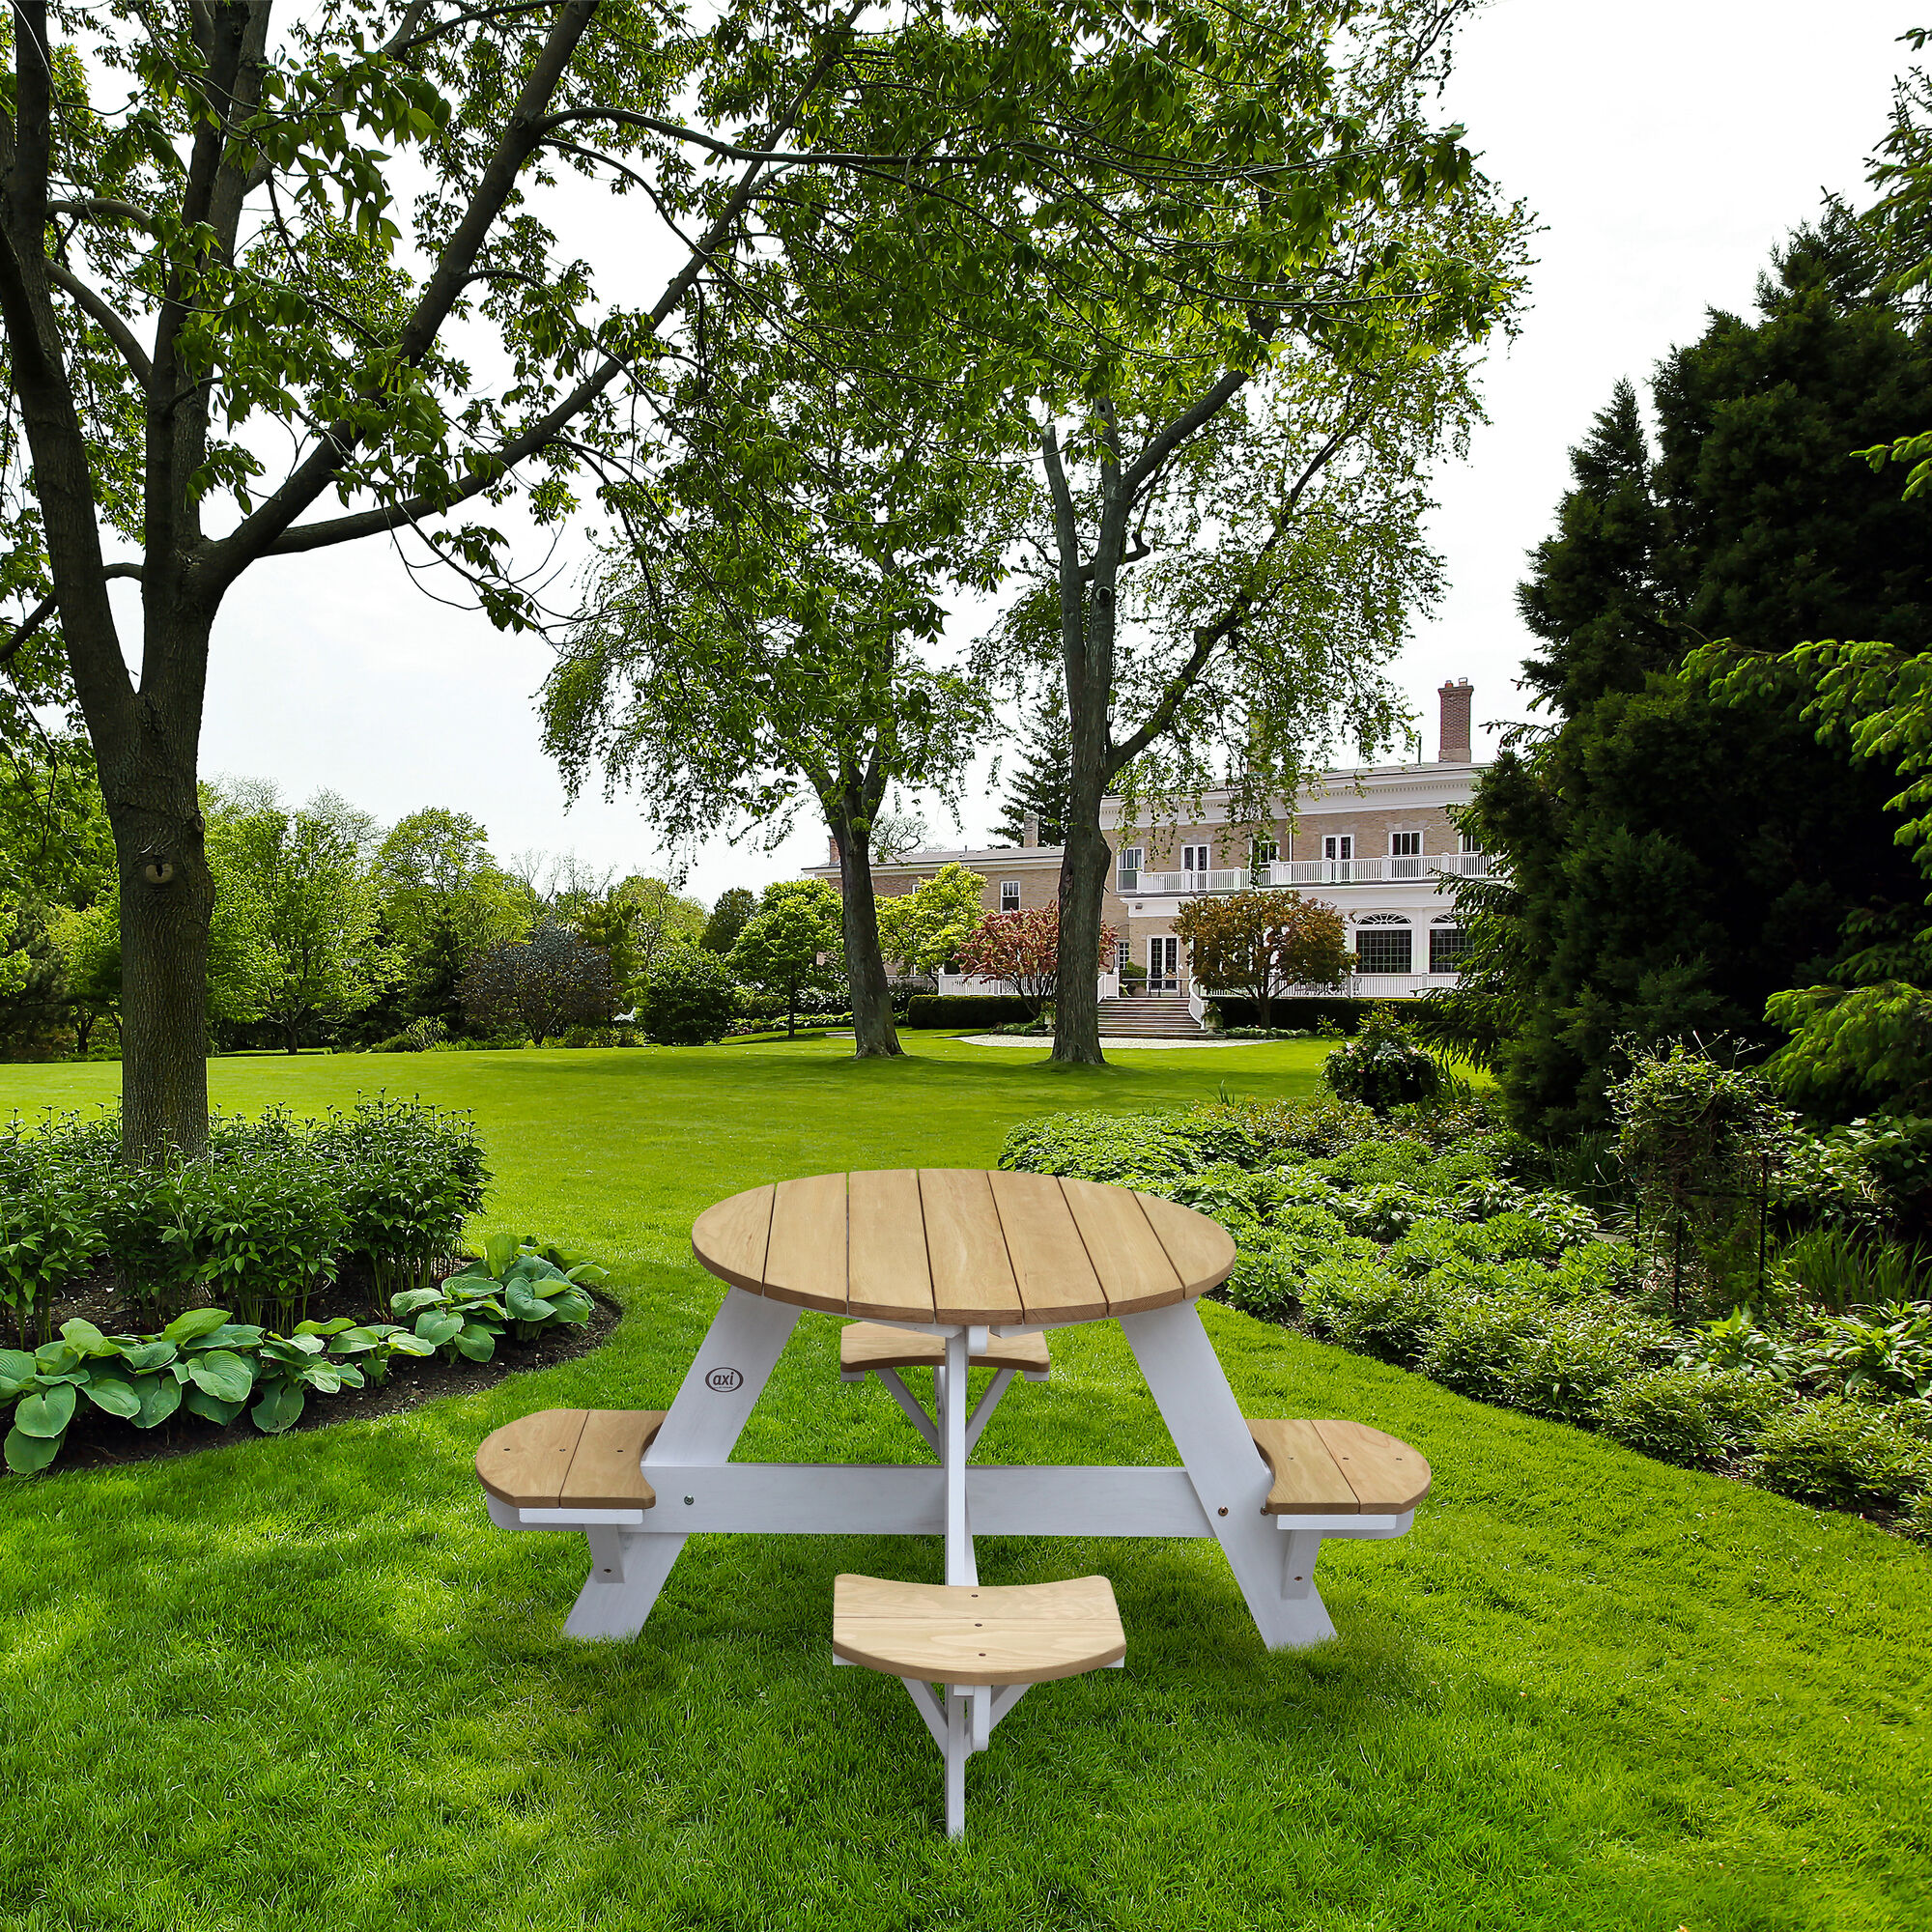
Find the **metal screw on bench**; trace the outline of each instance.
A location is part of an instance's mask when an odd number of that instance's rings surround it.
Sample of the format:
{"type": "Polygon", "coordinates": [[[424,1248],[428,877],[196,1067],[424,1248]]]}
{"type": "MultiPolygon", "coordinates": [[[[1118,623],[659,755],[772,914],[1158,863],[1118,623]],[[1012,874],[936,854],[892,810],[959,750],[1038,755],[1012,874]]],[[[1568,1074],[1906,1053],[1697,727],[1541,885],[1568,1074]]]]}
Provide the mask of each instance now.
{"type": "Polygon", "coordinates": [[[1220,1506],[1217,1512],[1218,1516],[1225,1518],[1229,1513],[1227,1506],[1220,1506]]]}
{"type": "Polygon", "coordinates": [[[694,1496],[687,1494],[683,1499],[686,1506],[690,1506],[694,1505],[695,1500],[694,1496]]]}

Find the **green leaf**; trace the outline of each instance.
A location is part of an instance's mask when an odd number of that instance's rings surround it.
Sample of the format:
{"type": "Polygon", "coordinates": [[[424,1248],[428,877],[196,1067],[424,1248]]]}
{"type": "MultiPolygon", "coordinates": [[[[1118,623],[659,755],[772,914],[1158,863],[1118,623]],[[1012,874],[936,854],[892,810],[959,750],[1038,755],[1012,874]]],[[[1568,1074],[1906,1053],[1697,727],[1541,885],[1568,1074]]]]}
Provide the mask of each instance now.
{"type": "Polygon", "coordinates": [[[4,1459],[8,1467],[15,1473],[31,1473],[46,1467],[56,1457],[62,1445],[62,1435],[37,1436],[24,1434],[17,1427],[9,1431],[4,1443],[4,1459]]]}
{"type": "Polygon", "coordinates": [[[63,1435],[72,1416],[76,1404],[75,1390],[71,1384],[62,1382],[20,1398],[14,1411],[14,1428],[26,1435],[43,1438],[57,1438],[63,1435]]]}
{"type": "Polygon", "coordinates": [[[461,1315],[445,1311],[427,1311],[418,1317],[414,1331],[417,1337],[429,1343],[434,1347],[446,1343],[462,1331],[465,1324],[461,1315]]]}
{"type": "Polygon", "coordinates": [[[84,1354],[91,1356],[120,1353],[120,1345],[111,1342],[98,1326],[84,1320],[72,1319],[61,1324],[60,1335],[70,1346],[84,1354]]]}
{"type": "Polygon", "coordinates": [[[156,1340],[138,1344],[125,1352],[124,1361],[128,1369],[138,1374],[155,1370],[171,1362],[176,1358],[177,1349],[173,1343],[163,1340],[156,1340]]]}
{"type": "Polygon", "coordinates": [[[133,1383],[120,1375],[101,1373],[91,1377],[85,1386],[85,1393],[94,1404],[106,1412],[128,1420],[138,1416],[141,1406],[140,1397],[133,1383]]]}
{"type": "Polygon", "coordinates": [[[0,1399],[9,1398],[36,1375],[36,1364],[32,1356],[18,1350],[0,1350],[0,1399]]]}
{"type": "Polygon", "coordinates": [[[519,1244],[515,1237],[498,1233],[486,1238],[484,1260],[490,1273],[499,1279],[517,1258],[519,1244]]]}
{"type": "Polygon", "coordinates": [[[400,1293],[391,1298],[391,1313],[400,1316],[410,1314],[429,1305],[440,1303],[446,1298],[441,1288],[417,1288],[400,1293]]]}
{"type": "Polygon", "coordinates": [[[208,1335],[224,1324],[228,1319],[227,1311],[213,1308],[201,1308],[185,1312],[167,1324],[162,1331],[162,1338],[178,1345],[193,1341],[208,1335]]]}
{"type": "Polygon", "coordinates": [[[223,1323],[203,1337],[198,1338],[188,1346],[205,1350],[231,1349],[241,1347],[254,1347],[262,1341],[266,1331],[261,1325],[223,1323]]]}
{"type": "Polygon", "coordinates": [[[225,1350],[196,1356],[189,1364],[189,1375],[200,1389],[219,1402],[238,1404],[245,1399],[252,1389],[255,1378],[253,1366],[242,1356],[225,1350]]]}
{"type": "Polygon", "coordinates": [[[462,1332],[454,1337],[454,1344],[459,1352],[470,1360],[480,1362],[489,1360],[494,1353],[497,1338],[494,1332],[474,1322],[465,1326],[462,1332]]]}
{"type": "Polygon", "coordinates": [[[138,1428],[147,1429],[155,1427],[174,1414],[182,1403],[182,1386],[172,1376],[154,1375],[141,1378],[135,1383],[140,1405],[134,1420],[138,1428]]]}
{"type": "Polygon", "coordinates": [[[434,1354],[436,1344],[409,1331],[401,1331],[388,1338],[390,1352],[414,1357],[424,1357],[434,1354]]]}
{"type": "Polygon", "coordinates": [[[270,1385],[251,1411],[251,1419],[262,1433],[279,1434],[291,1427],[301,1415],[305,1403],[305,1393],[298,1383],[278,1379],[270,1385]]]}
{"type": "Polygon", "coordinates": [[[227,1401],[219,1399],[197,1387],[186,1394],[185,1406],[188,1411],[224,1426],[233,1422],[245,1406],[245,1400],[227,1401]]]}
{"type": "Polygon", "coordinates": [[[554,1314],[553,1304],[535,1294],[523,1282],[512,1280],[506,1294],[507,1315],[512,1319],[528,1321],[548,1321],[554,1314]]]}
{"type": "Polygon", "coordinates": [[[298,1324],[294,1332],[295,1337],[311,1336],[333,1337],[353,1330],[356,1325],[351,1317],[337,1317],[326,1322],[305,1320],[298,1324]]]}

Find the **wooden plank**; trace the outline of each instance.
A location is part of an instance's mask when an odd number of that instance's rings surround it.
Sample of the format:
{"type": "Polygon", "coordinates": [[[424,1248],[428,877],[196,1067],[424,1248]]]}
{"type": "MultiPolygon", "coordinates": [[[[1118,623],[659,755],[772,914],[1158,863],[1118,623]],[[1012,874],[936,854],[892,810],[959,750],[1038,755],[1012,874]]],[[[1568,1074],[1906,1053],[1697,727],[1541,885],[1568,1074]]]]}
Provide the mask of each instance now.
{"type": "Polygon", "coordinates": [[[1052,1323],[1104,1319],[1109,1312],[1106,1295],[1088,1255],[1057,1177],[1030,1173],[995,1171],[988,1176],[1027,1321],[1052,1323]]]}
{"type": "Polygon", "coordinates": [[[1364,1513],[1402,1514],[1414,1508],[1429,1492],[1433,1477],[1426,1460],[1405,1442],[1372,1427],[1343,1420],[1321,1420],[1312,1425],[1353,1491],[1364,1513]]]}
{"type": "Polygon", "coordinates": [[[1359,1514],[1362,1506],[1355,1491],[1320,1434],[1322,1425],[1307,1420],[1247,1420],[1259,1450],[1273,1474],[1273,1484],[1263,1507],[1265,1514],[1359,1514]]]}
{"type": "Polygon", "coordinates": [[[515,1507],[554,1507],[584,1427],[587,1411],[577,1408],[539,1411],[506,1424],[486,1437],[476,1453],[476,1472],[487,1492],[515,1507]]]}
{"type": "Polygon", "coordinates": [[[851,1314],[886,1320],[933,1321],[933,1300],[918,1171],[906,1169],[853,1172],[848,1178],[847,1309],[851,1314]]]}
{"type": "Polygon", "coordinates": [[[1169,1305],[1184,1299],[1182,1282],[1151,1226],[1137,1195],[1122,1188],[1064,1177],[1060,1184],[1114,1316],[1169,1305]]]}
{"type": "Polygon", "coordinates": [[[589,1508],[653,1507],[654,1492],[642,1473],[640,1463],[646,1446],[665,1419],[666,1411],[628,1411],[593,1410],[586,1413],[583,1429],[559,1493],[558,1507],[574,1505],[589,1508]]]}
{"type": "Polygon", "coordinates": [[[732,1196],[706,1209],[694,1224],[692,1241],[694,1256],[711,1272],[735,1286],[754,1292],[762,1292],[776,1189],[769,1184],[732,1196]]]}
{"type": "Polygon", "coordinates": [[[839,1172],[779,1182],[775,1189],[769,1248],[766,1256],[764,1292],[775,1298],[839,1314],[846,1313],[847,1253],[847,1177],[839,1172]]]}
{"type": "MultiPolygon", "coordinates": [[[[843,1373],[862,1373],[877,1367],[923,1368],[944,1365],[945,1337],[857,1321],[840,1332],[840,1368],[843,1373]]],[[[1009,1368],[1036,1375],[1045,1375],[1051,1367],[1046,1336],[1028,1334],[1012,1337],[990,1337],[987,1350],[970,1354],[969,1365],[974,1368],[1009,1368]]]]}
{"type": "Polygon", "coordinates": [[[1150,1225],[1181,1281],[1183,1298],[1196,1297],[1224,1281],[1235,1265],[1236,1248],[1232,1236],[1218,1223],[1191,1209],[1154,1195],[1137,1194],[1150,1225]]]}
{"type": "Polygon", "coordinates": [[[1022,1304],[987,1173],[980,1170],[921,1170],[920,1184],[936,1321],[990,1325],[1021,1320],[1022,1304]]]}
{"type": "Polygon", "coordinates": [[[834,1652],[847,1661],[900,1676],[952,1683],[1028,1684],[1069,1676],[1114,1662],[1125,1655],[1125,1640],[1110,1582],[1099,1576],[1031,1586],[939,1586],[899,1583],[846,1574],[835,1579],[834,1652]]]}

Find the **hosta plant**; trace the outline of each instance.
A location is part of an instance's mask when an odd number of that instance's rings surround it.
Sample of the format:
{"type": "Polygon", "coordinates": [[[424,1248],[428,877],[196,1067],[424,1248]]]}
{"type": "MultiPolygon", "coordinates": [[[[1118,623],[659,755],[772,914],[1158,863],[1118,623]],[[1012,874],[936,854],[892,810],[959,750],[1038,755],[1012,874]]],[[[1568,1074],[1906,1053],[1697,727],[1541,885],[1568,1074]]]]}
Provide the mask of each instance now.
{"type": "Polygon", "coordinates": [[[489,1237],[484,1253],[436,1286],[409,1290],[393,1297],[391,1313],[413,1319],[413,1333],[423,1341],[476,1361],[489,1360],[506,1328],[525,1341],[552,1322],[579,1325],[589,1321],[594,1306],[584,1283],[604,1272],[590,1264],[568,1264],[558,1250],[540,1248],[531,1237],[518,1240],[501,1235],[489,1237]]]}

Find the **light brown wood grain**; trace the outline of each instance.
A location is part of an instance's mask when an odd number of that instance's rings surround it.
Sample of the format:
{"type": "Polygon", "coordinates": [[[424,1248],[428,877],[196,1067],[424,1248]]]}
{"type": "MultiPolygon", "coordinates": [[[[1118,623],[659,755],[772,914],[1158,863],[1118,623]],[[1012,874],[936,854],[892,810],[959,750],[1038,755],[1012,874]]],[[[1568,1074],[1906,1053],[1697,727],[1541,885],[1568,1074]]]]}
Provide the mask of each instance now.
{"type": "Polygon", "coordinates": [[[1110,1312],[1107,1297],[1093,1265],[1057,1178],[1034,1173],[995,1171],[988,1177],[1027,1321],[1069,1322],[1102,1319],[1110,1312]]]}
{"type": "Polygon", "coordinates": [[[921,1170],[920,1183],[936,1321],[989,1325],[1018,1321],[1024,1313],[987,1172],[980,1170],[921,1170]]]}
{"type": "Polygon", "coordinates": [[[1233,1269],[1236,1254],[1233,1237],[1220,1224],[1189,1208],[1156,1196],[1139,1193],[1137,1199],[1180,1281],[1184,1297],[1193,1298],[1219,1285],[1233,1269]]]}
{"type": "Polygon", "coordinates": [[[778,1182],[775,1192],[770,1242],[765,1264],[765,1290],[777,1298],[838,1314],[846,1313],[847,1249],[847,1177],[842,1172],[778,1182]]]}
{"type": "Polygon", "coordinates": [[[1274,1480],[1263,1508],[1265,1514],[1358,1514],[1362,1506],[1358,1495],[1327,1447],[1320,1432],[1321,1425],[1306,1420],[1249,1419],[1248,1426],[1274,1480]]]}
{"type": "Polygon", "coordinates": [[[1166,1306],[1183,1299],[1182,1282],[1151,1226],[1137,1195],[1122,1188],[1064,1177],[1060,1185],[1112,1313],[1166,1306]]]}
{"type": "Polygon", "coordinates": [[[1105,1577],[1090,1577],[1055,1583],[1015,1586],[920,1585],[845,1574],[835,1579],[834,1653],[856,1663],[903,1677],[957,1684],[1028,1684],[1070,1676],[1114,1662],[1125,1654],[1125,1641],[1111,1585],[1105,1577]]]}
{"type": "Polygon", "coordinates": [[[706,1269],[734,1286],[757,1292],[763,1288],[776,1188],[768,1184],[733,1196],[705,1209],[694,1224],[692,1241],[694,1255],[706,1269]]]}
{"type": "Polygon", "coordinates": [[[639,1466],[645,1448],[665,1419],[665,1411],[590,1410],[585,1416],[583,1429],[558,1496],[558,1507],[617,1508],[655,1506],[654,1491],[639,1466]]]}
{"type": "Polygon", "coordinates": [[[1433,1478],[1428,1463],[1412,1447],[1381,1431],[1351,1421],[1321,1420],[1312,1425],[1357,1497],[1363,1513],[1401,1514],[1412,1509],[1427,1496],[1433,1478]]]}
{"type": "MultiPolygon", "coordinates": [[[[945,1337],[856,1321],[840,1332],[840,1368],[845,1373],[858,1373],[879,1367],[911,1368],[936,1367],[944,1364],[945,1337]]],[[[985,1350],[971,1353],[968,1364],[974,1368],[1009,1368],[1035,1374],[1047,1374],[1051,1364],[1045,1335],[1030,1334],[1009,1338],[991,1337],[985,1350]]]]}
{"type": "Polygon", "coordinates": [[[575,1408],[538,1411],[506,1424],[486,1436],[476,1454],[475,1469],[484,1490],[503,1502],[519,1507],[554,1507],[584,1427],[587,1411],[575,1408]]]}
{"type": "Polygon", "coordinates": [[[918,1171],[909,1169],[852,1172],[848,1177],[847,1312],[886,1320],[933,1321],[934,1302],[918,1171]]]}

